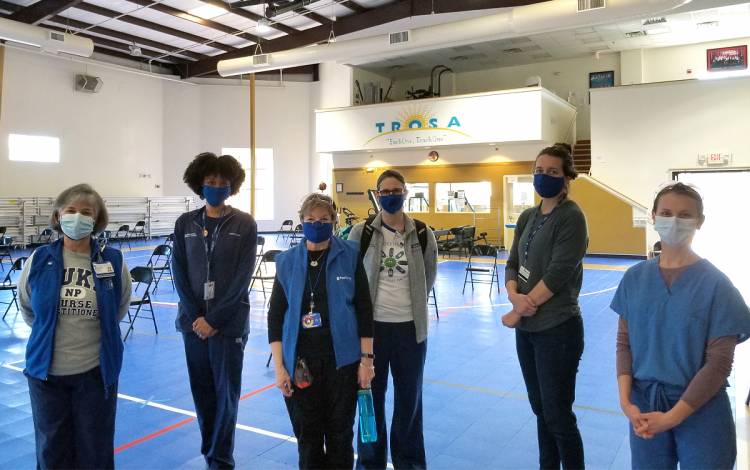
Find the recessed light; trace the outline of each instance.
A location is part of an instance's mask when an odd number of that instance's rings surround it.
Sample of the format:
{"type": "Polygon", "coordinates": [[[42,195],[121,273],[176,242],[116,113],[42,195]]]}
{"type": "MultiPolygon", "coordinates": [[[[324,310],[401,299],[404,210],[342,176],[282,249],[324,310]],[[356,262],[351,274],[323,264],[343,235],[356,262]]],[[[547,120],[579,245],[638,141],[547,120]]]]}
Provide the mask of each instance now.
{"type": "Polygon", "coordinates": [[[646,31],[641,30],[639,31],[634,31],[625,33],[625,36],[628,38],[642,37],[647,35],[646,31]]]}
{"type": "Polygon", "coordinates": [[[209,20],[229,12],[225,9],[214,5],[207,4],[190,10],[187,12],[192,15],[197,16],[204,19],[209,20]]]}

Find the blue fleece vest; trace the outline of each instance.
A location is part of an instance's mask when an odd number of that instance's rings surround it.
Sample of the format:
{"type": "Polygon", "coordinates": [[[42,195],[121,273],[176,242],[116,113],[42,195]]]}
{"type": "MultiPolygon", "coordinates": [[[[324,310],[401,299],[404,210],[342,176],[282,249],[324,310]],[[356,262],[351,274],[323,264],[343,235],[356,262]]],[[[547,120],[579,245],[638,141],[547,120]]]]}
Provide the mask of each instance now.
{"type": "MultiPolygon", "coordinates": [[[[31,294],[31,303],[34,316],[31,333],[27,345],[25,375],[46,381],[53,354],[64,266],[62,239],[51,244],[38,248],[34,254],[28,278],[31,294]]],[[[122,254],[118,250],[107,247],[101,254],[103,261],[111,261],[115,274],[114,278],[102,279],[93,276],[100,318],[101,334],[100,367],[104,384],[108,387],[114,384],[118,379],[121,368],[123,355],[123,346],[118,316],[121,293],[122,254]]],[[[92,254],[97,250],[96,242],[92,241],[92,254]]]]}
{"type": "MultiPolygon", "coordinates": [[[[328,301],[330,327],[337,368],[351,364],[359,360],[361,352],[356,314],[353,302],[355,291],[355,276],[359,253],[357,243],[332,237],[326,264],[326,285],[328,301]]],[[[295,247],[278,255],[276,259],[277,277],[284,291],[288,305],[284,319],[282,335],[282,346],[284,365],[292,378],[296,359],[296,350],[301,321],[300,315],[307,276],[308,252],[304,241],[295,247]]]]}

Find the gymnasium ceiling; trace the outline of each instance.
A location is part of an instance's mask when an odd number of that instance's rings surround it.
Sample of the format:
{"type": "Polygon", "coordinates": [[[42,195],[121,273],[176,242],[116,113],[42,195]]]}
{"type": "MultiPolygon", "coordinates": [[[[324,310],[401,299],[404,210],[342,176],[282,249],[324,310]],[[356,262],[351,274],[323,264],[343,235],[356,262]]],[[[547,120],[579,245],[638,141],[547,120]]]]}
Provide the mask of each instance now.
{"type": "MultiPolygon", "coordinates": [[[[217,60],[252,55],[258,46],[265,53],[290,49],[327,41],[332,31],[336,37],[351,35],[384,24],[413,17],[420,27],[486,14],[486,10],[536,3],[540,0],[276,0],[239,1],[203,0],[0,0],[0,15],[6,18],[68,32],[90,38],[95,42],[95,53],[164,66],[185,78],[199,76],[215,76],[217,60]]],[[[315,66],[308,66],[288,71],[315,75],[315,66]]]]}

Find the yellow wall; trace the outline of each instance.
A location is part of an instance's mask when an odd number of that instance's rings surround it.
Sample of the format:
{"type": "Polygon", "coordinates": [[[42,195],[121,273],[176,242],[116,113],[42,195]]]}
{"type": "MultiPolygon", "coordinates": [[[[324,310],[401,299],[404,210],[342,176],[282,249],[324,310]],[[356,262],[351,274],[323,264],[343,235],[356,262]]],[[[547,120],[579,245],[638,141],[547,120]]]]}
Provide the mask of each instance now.
{"type": "MultiPolygon", "coordinates": [[[[504,245],[501,210],[504,206],[503,181],[505,175],[524,175],[532,173],[533,161],[524,162],[396,167],[410,183],[430,183],[429,195],[430,213],[414,213],[415,217],[436,228],[440,229],[473,224],[472,214],[435,213],[435,183],[491,181],[492,185],[492,212],[488,214],[477,214],[477,234],[487,231],[489,240],[494,244],[504,245]]],[[[587,217],[590,238],[589,253],[645,255],[646,251],[644,228],[633,228],[631,206],[587,180],[579,179],[572,183],[571,196],[582,208],[587,217]]],[[[337,205],[351,210],[364,219],[371,205],[367,196],[368,189],[375,189],[378,175],[386,168],[379,168],[369,174],[363,167],[358,169],[334,169],[334,183],[342,183],[344,192],[335,194],[337,205]],[[364,195],[349,195],[353,192],[362,192],[364,195]]]]}
{"type": "Polygon", "coordinates": [[[577,179],[572,183],[571,196],[581,207],[585,214],[588,222],[590,242],[588,252],[593,253],[646,255],[646,242],[645,227],[633,227],[632,218],[632,207],[618,198],[586,179],[577,179]]]}

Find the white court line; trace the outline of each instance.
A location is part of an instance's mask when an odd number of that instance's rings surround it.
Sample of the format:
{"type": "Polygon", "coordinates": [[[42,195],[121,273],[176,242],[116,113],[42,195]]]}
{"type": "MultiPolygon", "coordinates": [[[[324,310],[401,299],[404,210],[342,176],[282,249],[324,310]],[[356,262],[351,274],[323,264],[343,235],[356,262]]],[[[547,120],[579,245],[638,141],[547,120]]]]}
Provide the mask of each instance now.
{"type": "MultiPolygon", "coordinates": [[[[165,405],[148,400],[120,393],[118,393],[118,398],[120,398],[147,406],[195,418],[197,417],[196,413],[191,411],[165,405]]],[[[268,437],[297,444],[297,440],[295,437],[258,428],[241,424],[237,424],[235,428],[239,429],[268,437]]],[[[3,364],[2,367],[15,371],[22,372],[24,369],[11,364],[3,364]]],[[[394,468],[392,464],[388,462],[387,468],[394,468]]],[[[353,458],[357,459],[357,454],[355,453],[353,458]]]]}
{"type": "MultiPolygon", "coordinates": [[[[463,309],[484,308],[501,307],[512,306],[512,303],[503,303],[499,304],[474,305],[466,306],[459,306],[445,307],[441,307],[441,310],[463,309]]],[[[579,297],[583,297],[596,295],[616,290],[618,286],[612,287],[597,291],[581,294],[580,293],[579,297]]]]}

